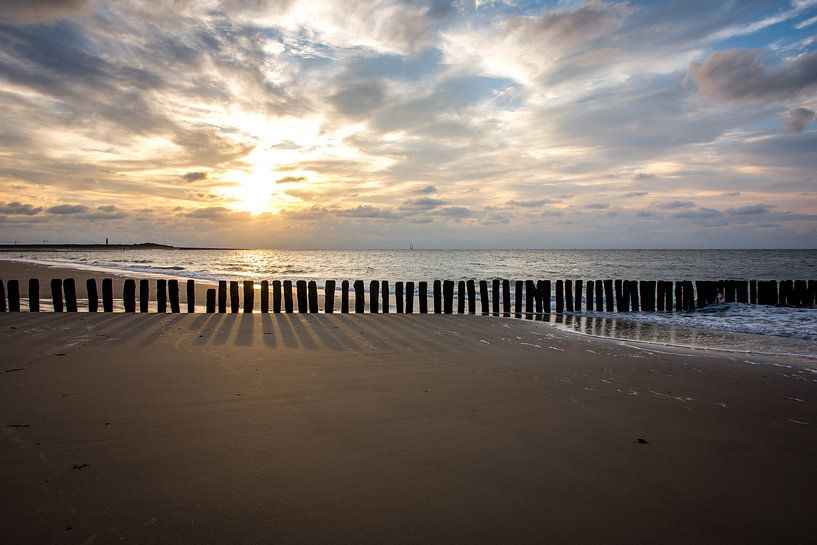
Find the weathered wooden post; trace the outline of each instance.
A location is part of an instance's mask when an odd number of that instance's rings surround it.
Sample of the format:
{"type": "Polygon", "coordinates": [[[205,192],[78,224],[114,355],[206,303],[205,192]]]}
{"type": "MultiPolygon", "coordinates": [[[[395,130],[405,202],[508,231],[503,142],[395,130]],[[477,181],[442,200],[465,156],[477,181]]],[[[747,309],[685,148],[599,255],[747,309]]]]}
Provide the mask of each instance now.
{"type": "Polygon", "coordinates": [[[521,317],[523,308],[523,297],[524,283],[520,280],[516,280],[514,288],[515,310],[516,317],[519,318],[521,317]]]}
{"type": "Polygon", "coordinates": [[[534,285],[534,290],[535,311],[537,315],[543,314],[543,280],[537,280],[534,285]]]}
{"type": "Polygon", "coordinates": [[[7,284],[8,296],[8,308],[9,312],[20,312],[20,297],[19,280],[9,280],[7,284]]]}
{"type": "Polygon", "coordinates": [[[679,280],[675,282],[675,307],[676,311],[683,311],[683,280],[679,280]]]}
{"type": "Polygon", "coordinates": [[[749,288],[748,281],[743,280],[741,281],[736,281],[735,284],[736,295],[736,299],[738,303],[749,304],[749,288]]]}
{"type": "Polygon", "coordinates": [[[370,314],[377,314],[379,311],[379,281],[373,279],[370,283],[370,314]]]}
{"type": "Polygon", "coordinates": [[[795,280],[793,289],[794,291],[794,305],[798,307],[803,307],[811,303],[805,303],[808,297],[808,293],[807,282],[802,280],[795,280]]]}
{"type": "Polygon", "coordinates": [[[575,280],[574,289],[575,292],[574,309],[575,312],[581,312],[582,308],[583,292],[583,280],[575,280]]]}
{"type": "Polygon", "coordinates": [[[665,281],[665,303],[664,307],[665,311],[670,312],[673,310],[673,281],[665,281]]]}
{"type": "Polygon", "coordinates": [[[639,282],[634,280],[629,282],[630,290],[630,299],[631,307],[633,312],[637,312],[640,310],[639,289],[639,282]]]}
{"type": "Polygon", "coordinates": [[[404,296],[404,283],[401,281],[395,281],[395,293],[396,313],[400,314],[404,313],[404,305],[405,301],[404,296]]]}
{"type": "Polygon", "coordinates": [[[283,280],[283,289],[284,307],[285,313],[293,313],[294,309],[293,293],[291,280],[283,280]]]}
{"type": "Polygon", "coordinates": [[[307,290],[307,284],[305,280],[296,280],[296,290],[298,310],[299,313],[305,313],[308,311],[307,290]]]}
{"type": "Polygon", "coordinates": [[[343,280],[341,284],[341,313],[344,314],[349,313],[349,280],[343,280]]]}
{"type": "Polygon", "coordinates": [[[418,285],[418,290],[419,310],[421,314],[428,314],[428,285],[426,281],[421,281],[418,285]]]}
{"type": "MultiPolygon", "coordinates": [[[[326,280],[324,290],[324,311],[326,314],[330,314],[334,313],[334,303],[336,284],[336,280],[326,280]]],[[[348,286],[347,288],[347,294],[348,292],[348,286]]]]}
{"type": "Polygon", "coordinates": [[[811,305],[817,304],[817,280],[807,280],[808,292],[808,304],[811,305]]]}
{"type": "Polygon", "coordinates": [[[254,309],[254,282],[251,280],[243,280],[243,295],[244,305],[243,309],[244,313],[252,313],[254,309]]]}
{"type": "Polygon", "coordinates": [[[195,282],[191,279],[186,280],[186,291],[187,313],[195,313],[196,309],[196,301],[195,282]]]}
{"type": "Polygon", "coordinates": [[[307,283],[308,299],[308,305],[310,313],[318,313],[319,311],[317,288],[316,281],[312,280],[307,283]]]}
{"type": "MultiPolygon", "coordinates": [[[[532,315],[534,311],[534,307],[536,287],[533,280],[525,280],[525,296],[526,302],[525,307],[527,315],[532,315]]],[[[527,317],[530,319],[530,316],[527,317]]]]}
{"type": "Polygon", "coordinates": [[[382,314],[390,313],[390,297],[389,284],[388,280],[382,280],[381,283],[381,302],[382,314]]]}
{"type": "Polygon", "coordinates": [[[442,311],[442,296],[441,281],[436,279],[433,283],[433,308],[435,314],[440,314],[442,311]]]}
{"type": "Polygon", "coordinates": [[[640,289],[641,309],[645,312],[654,312],[654,291],[655,285],[653,281],[646,281],[642,280],[640,283],[640,289]]]}
{"type": "Polygon", "coordinates": [[[178,280],[174,279],[168,280],[168,295],[170,307],[172,313],[180,313],[180,306],[179,289],[178,280]]]}
{"type": "Polygon", "coordinates": [[[460,280],[458,283],[457,298],[457,310],[458,314],[465,314],[465,305],[467,297],[466,294],[466,288],[465,281],[460,280]]]}
{"type": "Polygon", "coordinates": [[[665,282],[662,280],[658,280],[656,285],[657,301],[656,310],[662,313],[665,309],[665,282]]]}
{"type": "MultiPolygon", "coordinates": [[[[102,282],[103,308],[104,312],[113,312],[113,288],[112,279],[108,278],[104,278],[102,282]]],[[[68,296],[66,291],[66,308],[68,308],[67,300],[68,296]]]]}
{"type": "Polygon", "coordinates": [[[484,280],[480,280],[479,284],[481,313],[483,315],[488,315],[490,310],[489,304],[490,302],[488,288],[488,283],[484,280]]]}
{"type": "Polygon", "coordinates": [[[355,294],[355,313],[365,313],[365,303],[364,282],[361,280],[356,280],[353,285],[355,294]]]}
{"type": "Polygon", "coordinates": [[[226,313],[227,303],[227,282],[222,280],[218,282],[218,290],[217,294],[218,302],[218,313],[226,313]]]}
{"type": "Polygon", "coordinates": [[[492,307],[494,316],[499,316],[500,308],[500,279],[492,279],[492,307]]]}
{"type": "Polygon", "coordinates": [[[510,285],[510,281],[506,279],[502,279],[502,295],[503,311],[504,317],[510,317],[511,306],[510,285]]]}
{"type": "Polygon", "coordinates": [[[537,289],[541,294],[542,299],[543,303],[543,311],[546,315],[551,313],[551,280],[542,280],[540,284],[537,285],[537,289]]]}
{"type": "Polygon", "coordinates": [[[453,313],[453,304],[454,286],[454,282],[449,280],[445,280],[443,284],[444,306],[444,310],[445,314],[449,314],[453,313]]]}
{"type": "Polygon", "coordinates": [[[604,279],[603,283],[605,295],[605,310],[608,312],[612,312],[615,310],[614,306],[614,302],[613,279],[604,279]]]}
{"type": "Polygon", "coordinates": [[[52,279],[50,283],[52,298],[52,303],[54,312],[63,312],[63,304],[62,283],[62,279],[52,279]]]}
{"type": "Polygon", "coordinates": [[[206,313],[215,313],[216,309],[216,290],[212,288],[206,290],[206,313]]]}
{"type": "Polygon", "coordinates": [[[750,304],[758,304],[757,291],[757,282],[758,281],[754,280],[749,281],[750,299],[750,304]]]}
{"type": "MultiPolygon", "coordinates": [[[[476,314],[476,285],[475,280],[469,279],[466,283],[467,294],[468,308],[468,314],[476,314]]],[[[487,290],[487,284],[486,287],[487,290]]]]}
{"type": "Polygon", "coordinates": [[[595,307],[594,302],[594,281],[588,281],[586,287],[586,310],[593,311],[595,307]]]}
{"type": "Polygon", "coordinates": [[[573,281],[569,279],[564,281],[565,299],[565,308],[567,312],[573,312],[574,310],[573,284],[573,281]]]}
{"type": "Polygon", "coordinates": [[[40,294],[39,283],[39,279],[33,278],[29,280],[28,296],[29,306],[29,312],[39,312],[40,307],[39,292],[40,294]]]}
{"type": "Polygon", "coordinates": [[[123,286],[123,305],[125,313],[136,313],[136,282],[132,279],[125,279],[123,286]]]}
{"type": "Polygon", "coordinates": [[[621,304],[618,308],[618,312],[629,312],[630,308],[630,281],[628,280],[621,281],[622,291],[621,304]]]}
{"type": "Polygon", "coordinates": [[[240,309],[239,290],[238,281],[230,281],[229,284],[230,299],[231,313],[238,313],[240,309]]]}
{"type": "Polygon", "coordinates": [[[684,311],[690,311],[694,310],[695,306],[694,300],[694,287],[692,281],[685,281],[683,290],[684,294],[684,311]]]}
{"type": "Polygon", "coordinates": [[[556,281],[556,313],[561,315],[564,311],[564,293],[563,280],[560,279],[556,281]]]}
{"type": "Polygon", "coordinates": [[[792,306],[793,292],[793,282],[790,280],[783,280],[779,282],[778,303],[781,306],[792,306]]]}
{"type": "Polygon", "coordinates": [[[273,296],[273,313],[280,313],[282,308],[282,284],[280,280],[273,280],[272,286],[273,296]]]}
{"type": "Polygon", "coordinates": [[[405,298],[405,313],[409,314],[413,314],[414,292],[415,290],[413,281],[406,281],[405,298]]]}
{"type": "Polygon", "coordinates": [[[269,313],[269,282],[266,280],[262,280],[261,283],[260,299],[261,309],[261,313],[269,313]]]}
{"type": "Polygon", "coordinates": [[[604,298],[603,283],[601,280],[597,280],[594,282],[595,290],[595,309],[599,312],[603,311],[604,298]]]}
{"type": "MultiPolygon", "coordinates": [[[[156,289],[157,311],[159,313],[163,313],[167,312],[167,291],[166,280],[160,279],[156,281],[156,289]]],[[[103,280],[103,304],[105,299],[104,295],[105,289],[105,280],[103,280]]]]}
{"type": "Polygon", "coordinates": [[[7,312],[7,306],[5,286],[2,280],[0,280],[0,312],[7,312]]]}

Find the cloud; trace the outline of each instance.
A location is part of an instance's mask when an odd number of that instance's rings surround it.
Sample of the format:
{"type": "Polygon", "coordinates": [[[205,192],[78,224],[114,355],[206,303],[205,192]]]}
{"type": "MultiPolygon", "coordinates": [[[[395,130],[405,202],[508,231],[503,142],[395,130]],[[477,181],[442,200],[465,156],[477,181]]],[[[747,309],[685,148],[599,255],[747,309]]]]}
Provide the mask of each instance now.
{"type": "Polygon", "coordinates": [[[649,194],[649,192],[645,191],[631,191],[623,194],[622,197],[626,198],[637,197],[645,196],[649,194]]]}
{"type": "Polygon", "coordinates": [[[443,208],[437,211],[436,214],[442,216],[456,219],[468,217],[473,214],[472,210],[465,207],[453,206],[443,208]]]}
{"type": "Polygon", "coordinates": [[[806,127],[817,119],[817,115],[814,110],[809,109],[807,108],[800,107],[789,110],[788,115],[783,127],[783,131],[789,133],[800,133],[804,131],[806,127]]]}
{"type": "Polygon", "coordinates": [[[127,215],[125,212],[114,205],[102,205],[104,206],[99,206],[94,210],[83,215],[84,219],[95,221],[101,221],[119,219],[124,219],[127,215]]]}
{"type": "Polygon", "coordinates": [[[591,203],[584,206],[586,208],[599,210],[608,209],[610,205],[607,203],[591,203]]]}
{"type": "Polygon", "coordinates": [[[200,171],[192,171],[184,174],[182,177],[184,181],[189,183],[203,180],[207,179],[208,175],[206,172],[200,171]]]}
{"type": "Polygon", "coordinates": [[[7,19],[13,22],[26,24],[47,22],[79,15],[87,4],[87,0],[4,0],[0,16],[0,20],[7,19]]]}
{"type": "Polygon", "coordinates": [[[620,28],[625,18],[632,14],[635,10],[628,2],[610,3],[604,3],[596,1],[591,1],[573,10],[555,11],[545,10],[537,17],[519,17],[510,20],[506,28],[512,31],[522,31],[524,36],[532,42],[543,41],[543,45],[548,47],[565,48],[570,47],[578,43],[587,42],[595,38],[609,33],[620,28]]]}
{"type": "Polygon", "coordinates": [[[425,210],[432,209],[447,203],[445,200],[425,197],[419,198],[405,200],[401,206],[402,209],[417,210],[425,210]]]}
{"type": "Polygon", "coordinates": [[[16,215],[31,216],[39,214],[43,211],[43,207],[35,207],[31,204],[24,204],[17,201],[6,203],[0,203],[0,214],[11,215],[16,215]]]}
{"type": "Polygon", "coordinates": [[[60,205],[54,206],[48,208],[47,211],[48,213],[60,215],[69,215],[85,213],[89,210],[87,206],[83,205],[75,205],[64,204],[60,205]]]}
{"type": "Polygon", "coordinates": [[[303,176],[287,176],[280,178],[275,181],[276,184],[281,184],[292,183],[303,182],[307,180],[307,178],[303,176]]]}
{"type": "Polygon", "coordinates": [[[726,101],[753,99],[760,100],[772,100],[789,99],[817,86],[817,52],[808,53],[778,65],[770,66],[764,64],[761,51],[756,49],[733,49],[712,53],[702,62],[692,62],[689,67],[689,73],[703,95],[726,101]]]}
{"type": "Polygon", "coordinates": [[[668,209],[691,208],[696,205],[691,201],[684,201],[674,200],[676,201],[671,201],[658,204],[657,207],[663,209],[668,209]]]}
{"type": "Polygon", "coordinates": [[[526,199],[518,200],[514,199],[506,201],[505,205],[526,208],[535,208],[540,207],[546,204],[554,204],[560,202],[552,199],[542,198],[544,199],[526,199]]]}
{"type": "Polygon", "coordinates": [[[710,218],[714,218],[722,216],[721,212],[715,209],[707,208],[703,207],[695,210],[684,210],[673,215],[678,218],[698,218],[703,219],[710,218]]]}
{"type": "Polygon", "coordinates": [[[386,210],[369,205],[358,205],[357,207],[346,209],[342,209],[335,211],[336,215],[341,217],[362,218],[372,218],[393,217],[394,215],[390,210],[386,210]]]}
{"type": "Polygon", "coordinates": [[[428,194],[435,193],[437,192],[437,188],[435,186],[431,185],[426,185],[415,190],[414,192],[418,194],[428,194]]]}
{"type": "Polygon", "coordinates": [[[775,205],[761,204],[757,204],[755,205],[751,205],[728,209],[727,212],[736,215],[752,215],[763,214],[775,208],[775,205]]]}

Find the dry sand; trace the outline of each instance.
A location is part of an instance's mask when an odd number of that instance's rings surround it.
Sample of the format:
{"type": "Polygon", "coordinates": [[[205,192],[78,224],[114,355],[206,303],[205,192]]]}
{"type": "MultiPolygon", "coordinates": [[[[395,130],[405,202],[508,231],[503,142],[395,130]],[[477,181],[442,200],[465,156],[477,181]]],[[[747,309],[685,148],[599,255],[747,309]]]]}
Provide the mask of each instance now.
{"type": "Polygon", "coordinates": [[[465,316],[19,314],[0,314],[1,525],[5,543],[257,544],[262,543],[812,543],[817,527],[812,511],[817,502],[817,372],[794,361],[660,348],[572,335],[538,322],[465,316]]]}

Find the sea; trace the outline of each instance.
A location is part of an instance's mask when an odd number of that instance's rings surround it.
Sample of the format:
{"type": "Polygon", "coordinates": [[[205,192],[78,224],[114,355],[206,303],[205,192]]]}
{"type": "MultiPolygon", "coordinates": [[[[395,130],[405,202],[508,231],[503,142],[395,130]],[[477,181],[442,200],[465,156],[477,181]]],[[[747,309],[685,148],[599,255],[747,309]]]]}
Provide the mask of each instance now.
{"type": "MultiPolygon", "coordinates": [[[[395,281],[474,280],[580,279],[679,280],[817,280],[817,250],[426,250],[422,249],[332,250],[117,249],[103,250],[4,251],[0,259],[22,261],[146,277],[192,279],[208,282],[220,280],[315,280],[321,289],[327,279],[364,280],[367,290],[369,280],[388,280],[393,294],[395,281]]],[[[729,351],[742,355],[761,354],[791,355],[817,360],[817,308],[789,308],[730,303],[721,303],[691,312],[633,313],[579,312],[538,318],[554,327],[580,335],[602,336],[631,341],[729,351]]]]}

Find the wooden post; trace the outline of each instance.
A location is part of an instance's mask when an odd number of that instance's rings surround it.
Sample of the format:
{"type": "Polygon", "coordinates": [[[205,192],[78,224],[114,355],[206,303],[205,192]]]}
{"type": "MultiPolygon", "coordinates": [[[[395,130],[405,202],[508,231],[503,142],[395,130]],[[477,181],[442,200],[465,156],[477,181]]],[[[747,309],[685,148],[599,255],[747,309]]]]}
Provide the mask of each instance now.
{"type": "Polygon", "coordinates": [[[457,300],[457,310],[458,314],[465,314],[465,306],[467,298],[466,291],[466,286],[465,281],[458,281],[457,300]]]}
{"type": "Polygon", "coordinates": [[[479,283],[480,296],[481,312],[482,315],[489,315],[489,304],[490,302],[487,281],[481,280],[479,283]]]}
{"type": "Polygon", "coordinates": [[[390,299],[389,284],[388,280],[382,280],[381,283],[381,303],[382,313],[390,313],[390,299]]]}
{"type": "Polygon", "coordinates": [[[597,280],[594,282],[595,290],[595,309],[599,312],[603,311],[604,297],[603,284],[601,280],[597,280]]]}
{"type": "Polygon", "coordinates": [[[341,284],[341,313],[345,314],[349,312],[349,280],[343,280],[341,284]]]}
{"type": "Polygon", "coordinates": [[[318,313],[319,311],[317,288],[316,281],[312,280],[307,283],[308,297],[308,305],[310,313],[318,313]]]}
{"type": "Polygon", "coordinates": [[[564,311],[564,293],[563,280],[560,279],[556,281],[556,313],[561,315],[564,311]]]}
{"type": "Polygon", "coordinates": [[[630,308],[630,280],[622,280],[622,291],[621,306],[618,308],[619,312],[629,312],[630,308]]]}
{"type": "Polygon", "coordinates": [[[280,280],[274,280],[272,284],[273,298],[273,313],[280,313],[282,308],[282,284],[280,280]]]}
{"type": "Polygon", "coordinates": [[[503,302],[503,313],[505,317],[510,317],[511,306],[510,287],[510,283],[508,279],[503,279],[502,284],[502,288],[503,294],[502,295],[503,302]]]}
{"type": "Polygon", "coordinates": [[[537,315],[543,314],[543,280],[537,280],[535,284],[534,298],[535,302],[535,311],[537,315]]]}
{"type": "Polygon", "coordinates": [[[206,313],[215,313],[216,309],[216,290],[212,288],[206,290],[206,313]]]}
{"type": "Polygon", "coordinates": [[[308,311],[307,288],[307,284],[305,280],[296,280],[296,290],[298,310],[299,313],[305,313],[308,311]]]}
{"type": "Polygon", "coordinates": [[[0,280],[0,312],[7,312],[7,306],[5,286],[2,280],[0,280]]]}
{"type": "Polygon", "coordinates": [[[453,314],[453,304],[454,286],[454,282],[449,280],[445,280],[443,284],[444,310],[445,314],[453,314]]]}
{"type": "Polygon", "coordinates": [[[52,301],[54,312],[63,312],[63,304],[62,283],[62,279],[52,279],[50,284],[52,297],[52,301]]]}
{"type": "MultiPolygon", "coordinates": [[[[102,282],[103,308],[104,312],[113,312],[113,288],[112,279],[108,278],[104,278],[102,282]]],[[[67,299],[68,301],[68,294],[66,290],[66,308],[68,308],[67,299]]]]}
{"type": "Polygon", "coordinates": [[[442,310],[442,306],[441,281],[436,279],[433,283],[433,306],[435,314],[440,314],[442,310]]]}
{"type": "Polygon", "coordinates": [[[353,285],[355,293],[355,313],[365,313],[365,305],[364,282],[361,280],[356,280],[353,285]]]}
{"type": "MultiPolygon", "coordinates": [[[[334,311],[334,303],[336,284],[336,280],[328,280],[325,282],[324,295],[325,302],[324,305],[324,312],[327,314],[332,314],[334,311]]],[[[347,294],[348,292],[348,283],[347,285],[347,294]]]]}
{"type": "Polygon", "coordinates": [[[261,308],[261,313],[269,313],[269,283],[266,279],[261,282],[260,300],[261,308]]]}
{"type": "Polygon", "coordinates": [[[665,309],[665,283],[663,280],[659,280],[656,285],[657,293],[657,301],[656,310],[662,313],[665,309]]]}
{"type": "Polygon", "coordinates": [[[500,308],[500,279],[492,279],[492,300],[493,316],[499,316],[500,308]]]}
{"type": "Polygon", "coordinates": [[[174,279],[168,280],[168,294],[171,312],[174,313],[180,313],[180,308],[179,289],[178,280],[174,279]]]}
{"type": "Polygon", "coordinates": [[[793,306],[793,280],[784,280],[779,282],[779,289],[778,304],[781,306],[793,306]]]}
{"type": "Polygon", "coordinates": [[[736,301],[740,303],[747,304],[749,303],[749,286],[748,281],[743,280],[741,281],[735,281],[736,297],[736,301]]]}
{"type": "Polygon", "coordinates": [[[33,278],[29,280],[28,296],[29,306],[29,312],[39,312],[40,306],[40,299],[39,279],[33,278]]]}
{"type": "MultiPolygon", "coordinates": [[[[468,314],[476,314],[476,285],[475,280],[469,279],[466,283],[467,292],[468,310],[468,314]]],[[[486,292],[487,290],[487,284],[486,286],[486,292]]]]}
{"type": "Polygon", "coordinates": [[[419,313],[424,314],[428,314],[428,286],[427,282],[421,281],[418,285],[419,313]]]}
{"type": "Polygon", "coordinates": [[[123,286],[123,301],[124,311],[127,313],[136,313],[136,282],[132,279],[126,279],[123,286]]]}
{"type": "Polygon", "coordinates": [[[542,286],[537,285],[537,288],[541,295],[543,303],[543,311],[546,315],[551,313],[551,281],[549,280],[540,281],[542,286]]]}
{"type": "Polygon", "coordinates": [[[582,308],[583,292],[583,280],[574,280],[574,302],[573,307],[575,312],[581,312],[582,308]]]}
{"type": "Polygon", "coordinates": [[[670,313],[673,309],[673,281],[665,281],[665,299],[664,310],[670,313]]]}
{"type": "Polygon", "coordinates": [[[809,306],[817,304],[817,280],[807,280],[808,292],[808,297],[807,301],[809,306]]]}
{"type": "Polygon", "coordinates": [[[254,309],[254,282],[251,280],[243,280],[243,290],[244,308],[243,306],[244,313],[252,313],[254,309]]]}
{"type": "Polygon", "coordinates": [[[395,295],[396,309],[396,313],[400,314],[404,313],[404,302],[405,304],[404,295],[404,283],[401,281],[395,281],[395,295]]]}
{"type": "Polygon", "coordinates": [[[623,283],[621,279],[615,279],[614,282],[614,288],[615,302],[616,310],[620,312],[624,310],[626,311],[624,302],[623,283]]]}
{"type": "Polygon", "coordinates": [[[757,282],[756,280],[752,280],[749,282],[750,298],[750,304],[758,304],[757,282]]]}
{"type": "Polygon", "coordinates": [[[676,311],[683,311],[683,290],[682,286],[684,281],[679,280],[675,282],[675,307],[676,311]]]}
{"type": "Polygon", "coordinates": [[[414,281],[406,281],[405,298],[405,313],[409,314],[413,314],[414,294],[414,281]]]}
{"type": "Polygon", "coordinates": [[[373,279],[370,283],[370,314],[377,314],[379,311],[379,281],[373,279]]]}
{"type": "MultiPolygon", "coordinates": [[[[167,291],[166,280],[160,279],[156,281],[156,290],[157,308],[157,312],[162,313],[167,312],[167,291]]],[[[103,279],[103,303],[104,301],[104,281],[103,279]]]]}
{"type": "Polygon", "coordinates": [[[595,307],[594,302],[594,281],[588,281],[586,288],[586,310],[593,311],[595,307]]]}
{"type": "Polygon", "coordinates": [[[614,306],[614,302],[613,279],[605,279],[603,283],[605,295],[605,308],[607,312],[612,312],[615,310],[614,306]]]}
{"type": "Polygon", "coordinates": [[[230,281],[229,284],[230,301],[231,313],[238,313],[240,309],[239,288],[238,281],[230,281]]]}
{"type": "Polygon", "coordinates": [[[227,301],[227,281],[218,281],[218,290],[217,294],[218,304],[218,313],[226,313],[227,301]]]}
{"type": "Polygon", "coordinates": [[[686,311],[691,311],[695,309],[694,300],[694,287],[692,281],[686,281],[684,284],[684,306],[686,311]]]}
{"type": "Polygon", "coordinates": [[[807,282],[803,280],[795,280],[794,283],[794,304],[799,307],[810,306],[811,302],[807,303],[808,295],[808,291],[807,282]]]}
{"type": "Polygon", "coordinates": [[[639,281],[630,281],[630,299],[632,311],[636,312],[640,311],[639,288],[639,281]]]}
{"type": "Polygon", "coordinates": [[[515,283],[514,293],[515,305],[515,313],[517,318],[520,318],[522,314],[523,304],[523,297],[524,283],[520,280],[516,280],[515,283]]]}
{"type": "Polygon", "coordinates": [[[654,282],[641,280],[639,284],[640,288],[641,310],[645,312],[653,312],[654,308],[653,304],[654,298],[654,290],[655,286],[654,282]]]}
{"type": "Polygon", "coordinates": [[[8,296],[8,308],[9,312],[20,312],[20,297],[19,280],[9,280],[7,284],[8,296]]]}
{"type": "Polygon", "coordinates": [[[191,279],[186,280],[186,291],[187,313],[195,313],[196,309],[196,301],[195,282],[191,279]]]}
{"type": "MultiPolygon", "coordinates": [[[[139,294],[140,312],[145,313],[149,312],[149,280],[145,279],[141,279],[139,285],[139,294]]],[[[96,281],[90,278],[87,282],[88,297],[89,305],[89,312],[97,312],[98,306],[98,299],[96,281]]]]}
{"type": "Polygon", "coordinates": [[[284,307],[285,313],[293,313],[294,309],[293,295],[292,288],[292,280],[283,280],[283,291],[284,307]]]}
{"type": "MultiPolygon", "coordinates": [[[[534,305],[536,288],[535,283],[531,280],[525,280],[525,296],[526,302],[525,307],[526,311],[526,315],[532,315],[534,311],[534,305]]],[[[532,316],[528,316],[529,319],[532,316]]]]}
{"type": "Polygon", "coordinates": [[[568,279],[564,281],[565,299],[565,308],[567,312],[574,312],[573,280],[568,279]]]}
{"type": "Polygon", "coordinates": [[[63,281],[63,288],[65,299],[65,308],[67,312],[78,312],[77,303],[77,299],[75,282],[73,278],[68,278],[63,281]]]}

